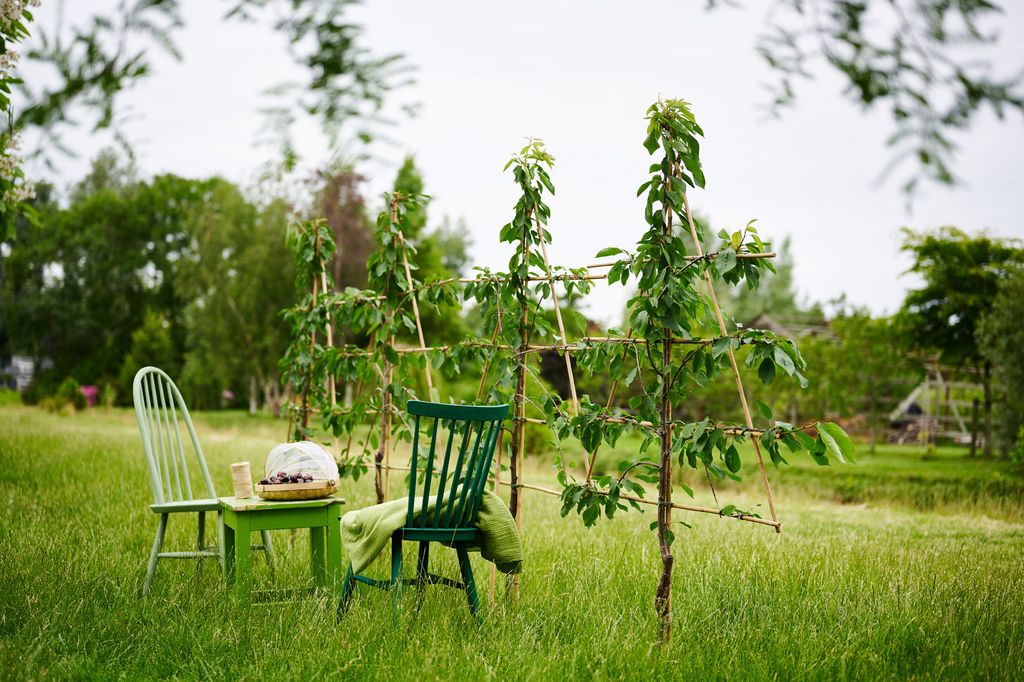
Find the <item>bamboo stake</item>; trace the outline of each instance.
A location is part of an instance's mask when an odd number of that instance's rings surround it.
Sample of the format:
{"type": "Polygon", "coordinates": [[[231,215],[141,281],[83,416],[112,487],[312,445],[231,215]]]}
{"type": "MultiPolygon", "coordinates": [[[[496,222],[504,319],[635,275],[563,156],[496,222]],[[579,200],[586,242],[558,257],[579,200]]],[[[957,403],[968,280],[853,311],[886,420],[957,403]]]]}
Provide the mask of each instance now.
{"type": "MultiPolygon", "coordinates": [[[[751,439],[765,490],[772,520],[777,524],[775,528],[777,533],[781,533],[781,527],[778,523],[778,518],[771,488],[757,438],[751,439]]],[[[732,347],[728,344],[727,351],[745,420],[747,427],[753,430],[753,422],[742,381],[732,347]]],[[[728,333],[715,291],[712,278],[709,272],[705,270],[704,276],[707,288],[722,336],[728,333]]],[[[684,206],[691,236],[693,240],[698,257],[703,254],[699,238],[689,206],[687,193],[683,192],[684,206]]]]}
{"type": "MultiPolygon", "coordinates": [[[[336,386],[336,379],[333,373],[329,373],[327,380],[327,387],[330,397],[330,404],[333,412],[337,405],[336,386]]],[[[328,347],[333,347],[333,326],[331,313],[328,311],[326,315],[326,342],[328,347]]],[[[338,436],[333,436],[333,442],[334,452],[336,459],[340,459],[340,442],[338,436]]],[[[321,284],[322,290],[326,295],[328,287],[326,272],[321,270],[321,284]]]]}
{"type": "MultiPolygon", "coordinates": [[[[600,445],[597,446],[592,454],[587,470],[586,479],[589,483],[590,479],[591,481],[593,468],[596,461],[600,445]]],[[[611,386],[605,409],[609,410],[614,400],[619,381],[618,379],[614,379],[611,386]]],[[[627,334],[627,338],[632,337],[632,329],[631,327],[627,334]]]]}
{"type": "MultiPolygon", "coordinates": [[[[543,259],[550,286],[556,320],[562,342],[566,348],[569,345],[560,308],[560,304],[546,245],[543,226],[536,220],[536,226],[543,259]]],[[[574,375],[571,362],[571,356],[563,351],[563,357],[566,368],[570,391],[572,410],[573,415],[579,415],[579,404],[574,375]]],[[[592,457],[584,447],[583,451],[587,474],[587,479],[589,482],[592,466],[592,457]]]]}
{"type": "MultiPolygon", "coordinates": [[[[307,389],[303,392],[302,401],[303,408],[302,421],[302,425],[304,429],[308,429],[309,423],[310,411],[309,392],[312,386],[313,370],[313,356],[315,352],[316,334],[315,328],[310,334],[310,365],[307,377],[307,389]]],[[[318,281],[315,275],[312,278],[312,288],[311,309],[317,305],[318,295],[318,281]]],[[[315,238],[314,259],[319,263],[319,257],[321,244],[319,224],[316,224],[317,233],[315,238]]]]}
{"type": "MultiPolygon", "coordinates": [[[[526,347],[525,351],[513,346],[491,342],[487,343],[481,342],[466,342],[462,344],[468,347],[478,347],[493,348],[498,350],[515,351],[521,354],[539,353],[549,351],[579,352],[579,344],[555,344],[539,345],[531,344],[526,347]]],[[[616,337],[581,337],[580,342],[589,343],[629,344],[646,345],[650,342],[644,338],[616,337]]],[[[398,347],[393,349],[398,354],[445,352],[453,348],[448,345],[440,346],[398,347]]],[[[674,338],[669,341],[675,345],[705,346],[714,343],[719,337],[707,339],[703,338],[694,338],[688,339],[674,338]]],[[[349,356],[372,355],[372,350],[357,349],[347,351],[342,355],[349,356]]],[[[665,343],[665,340],[660,340],[655,343],[665,343]]],[[[492,339],[497,337],[493,334],[492,339]]]]}
{"type": "MultiPolygon", "coordinates": [[[[398,237],[401,246],[403,263],[406,278],[409,288],[410,296],[419,343],[421,348],[426,347],[420,314],[416,295],[412,287],[412,279],[410,266],[407,255],[407,249],[403,234],[399,230],[398,237]]],[[[429,395],[433,398],[433,388],[430,362],[428,358],[424,365],[425,377],[429,395]]]]}
{"type": "MultiPolygon", "coordinates": [[[[386,467],[390,466],[392,447],[391,437],[393,405],[390,390],[390,386],[393,380],[393,366],[389,361],[386,374],[388,389],[386,393],[386,400],[385,423],[386,431],[382,436],[384,448],[384,463],[386,467]]],[[[384,501],[390,500],[390,468],[386,468],[384,478],[384,501]]],[[[393,345],[393,337],[391,342],[393,345]]]]}
{"type": "MultiPolygon", "coordinates": [[[[736,259],[752,259],[775,258],[778,254],[775,252],[765,252],[761,253],[736,253],[736,259]]],[[[619,261],[608,261],[589,264],[583,267],[590,269],[605,268],[610,268],[619,261]]],[[[686,256],[685,259],[690,262],[700,259],[704,255],[686,256]]],[[[717,254],[717,252],[707,255],[712,256],[717,254]]]]}
{"type": "MultiPolygon", "coordinates": [[[[502,453],[504,431],[500,431],[496,448],[494,481],[500,480],[500,473],[502,453]]],[[[488,596],[489,602],[492,606],[495,602],[496,576],[496,566],[491,562],[489,573],[489,579],[488,596]]],[[[483,368],[480,381],[477,388],[476,397],[477,403],[481,399],[485,386],[486,379],[488,375],[491,363],[491,357],[488,357],[483,368]]],[[[502,312],[499,304],[497,321],[491,339],[492,346],[495,342],[501,329],[502,317],[502,312]]]]}
{"type": "MultiPolygon", "coordinates": [[[[432,281],[424,285],[430,287],[443,286],[448,284],[457,283],[501,282],[508,281],[508,276],[487,275],[489,276],[450,278],[432,281]]],[[[582,275],[569,274],[555,276],[555,279],[578,281],[607,279],[607,275],[582,275]]],[[[736,259],[762,259],[773,258],[777,257],[777,252],[765,252],[763,253],[736,253],[736,259]]],[[[582,267],[588,269],[610,268],[617,263],[615,261],[588,264],[582,267]]],[[[548,276],[528,277],[527,282],[548,281],[548,276]]],[[[363,301],[382,300],[383,296],[375,296],[359,297],[363,301]]],[[[703,256],[686,256],[685,260],[691,262],[703,256]]],[[[718,252],[712,252],[706,255],[712,257],[718,252]]]]}
{"type": "MultiPolygon", "coordinates": [[[[503,444],[504,430],[500,430],[496,447],[494,469],[495,494],[500,492],[498,488],[500,482],[501,464],[503,444]]],[[[493,562],[490,562],[489,576],[488,599],[492,607],[495,602],[497,573],[496,566],[493,562]]]]}
{"type": "MultiPolygon", "coordinates": [[[[770,520],[748,515],[723,515],[720,509],[702,506],[679,503],[672,501],[671,507],[678,510],[715,515],[724,518],[747,522],[773,527],[779,524],[770,520]]],[[[542,485],[527,483],[522,483],[519,487],[525,490],[530,490],[561,498],[562,492],[542,485]]],[[[659,504],[657,500],[622,494],[618,499],[633,501],[644,505],[655,506],[659,504]]],[[[488,482],[508,488],[513,486],[509,481],[489,477],[488,482]]],[[[412,470],[409,466],[393,465],[389,468],[395,471],[408,472],[412,470]]],[[[433,472],[438,473],[436,467],[433,472]]]]}

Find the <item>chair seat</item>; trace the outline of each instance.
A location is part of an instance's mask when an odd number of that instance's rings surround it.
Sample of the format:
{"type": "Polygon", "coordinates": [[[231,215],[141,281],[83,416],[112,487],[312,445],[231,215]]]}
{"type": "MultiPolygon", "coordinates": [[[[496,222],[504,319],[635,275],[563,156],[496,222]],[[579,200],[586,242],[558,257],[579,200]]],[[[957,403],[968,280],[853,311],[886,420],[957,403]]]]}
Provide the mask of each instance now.
{"type": "Polygon", "coordinates": [[[480,536],[480,530],[474,527],[464,528],[427,528],[403,527],[396,532],[405,540],[412,541],[431,541],[449,544],[456,542],[464,542],[477,540],[480,536]]]}
{"type": "Polygon", "coordinates": [[[219,507],[219,502],[217,498],[206,498],[204,499],[198,499],[166,502],[161,504],[154,504],[150,505],[150,510],[154,513],[161,514],[168,513],[185,512],[216,511],[219,507]]]}

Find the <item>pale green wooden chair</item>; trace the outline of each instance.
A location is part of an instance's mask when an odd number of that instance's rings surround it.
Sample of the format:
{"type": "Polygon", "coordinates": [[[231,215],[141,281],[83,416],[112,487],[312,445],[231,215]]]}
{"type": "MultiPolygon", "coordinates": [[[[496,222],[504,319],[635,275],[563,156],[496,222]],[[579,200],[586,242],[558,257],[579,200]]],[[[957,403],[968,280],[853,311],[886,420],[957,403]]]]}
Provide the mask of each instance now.
{"type": "MultiPolygon", "coordinates": [[[[154,500],[149,510],[160,516],[143,589],[143,595],[149,595],[159,559],[193,559],[218,558],[223,569],[223,542],[213,546],[205,545],[206,511],[217,511],[218,538],[222,538],[223,526],[217,495],[188,410],[178,388],[165,372],[150,365],[139,370],[133,381],[133,400],[148,467],[154,500]],[[193,551],[161,551],[170,514],[198,513],[197,549],[193,551]],[[194,496],[186,451],[182,437],[182,421],[191,441],[202,479],[198,497],[194,496]]],[[[273,553],[269,531],[262,531],[262,545],[253,545],[253,549],[265,549],[268,562],[273,570],[273,553]]]]}

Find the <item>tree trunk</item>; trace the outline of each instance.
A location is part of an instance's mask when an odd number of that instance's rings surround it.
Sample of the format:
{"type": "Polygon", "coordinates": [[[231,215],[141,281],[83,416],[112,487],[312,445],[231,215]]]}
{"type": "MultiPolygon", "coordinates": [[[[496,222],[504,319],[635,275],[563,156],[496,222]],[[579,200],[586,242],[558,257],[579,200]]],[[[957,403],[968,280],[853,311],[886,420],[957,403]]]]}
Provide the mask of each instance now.
{"type": "Polygon", "coordinates": [[[992,408],[991,385],[991,363],[986,360],[984,364],[983,377],[985,431],[984,454],[987,458],[992,455],[992,408]]]}
{"type": "Polygon", "coordinates": [[[250,376],[248,380],[247,394],[249,403],[249,414],[254,415],[258,412],[259,404],[259,394],[258,385],[255,376],[250,376]]]}
{"type": "Polygon", "coordinates": [[[869,379],[868,386],[868,403],[869,435],[870,440],[869,453],[875,453],[877,440],[877,426],[876,403],[874,382],[869,379]]]}
{"type": "Polygon", "coordinates": [[[979,431],[979,399],[975,397],[972,402],[972,421],[971,430],[970,453],[971,458],[976,457],[977,453],[977,446],[979,431]]]}
{"type": "MultiPolygon", "coordinates": [[[[670,641],[672,622],[671,604],[672,588],[671,582],[674,558],[671,552],[672,533],[671,527],[672,477],[672,449],[671,408],[669,390],[671,355],[671,343],[666,341],[663,348],[662,369],[663,377],[661,403],[659,411],[660,421],[660,448],[657,527],[659,545],[662,561],[662,573],[657,587],[655,603],[660,622],[660,641],[666,642],[670,641]]],[[[666,335],[670,334],[670,330],[666,330],[666,335]]]]}
{"type": "MultiPolygon", "coordinates": [[[[519,488],[521,472],[519,467],[525,437],[525,407],[526,349],[529,343],[529,339],[526,282],[522,280],[519,284],[517,295],[520,307],[519,331],[520,337],[520,352],[517,359],[516,372],[516,385],[513,408],[514,417],[512,440],[510,450],[510,480],[512,487],[510,497],[510,511],[517,524],[521,525],[521,488],[519,488]]],[[[529,232],[532,216],[528,211],[521,235],[521,247],[523,263],[529,266],[529,232]]]]}

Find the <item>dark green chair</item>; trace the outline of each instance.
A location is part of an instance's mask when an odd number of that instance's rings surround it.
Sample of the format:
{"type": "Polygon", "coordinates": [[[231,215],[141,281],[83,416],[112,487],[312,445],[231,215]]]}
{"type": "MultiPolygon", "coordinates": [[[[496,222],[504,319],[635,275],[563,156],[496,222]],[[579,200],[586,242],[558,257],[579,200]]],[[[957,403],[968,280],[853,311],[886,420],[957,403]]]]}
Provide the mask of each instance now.
{"type": "Polygon", "coordinates": [[[414,420],[408,508],[405,525],[392,535],[391,577],[389,581],[377,580],[353,573],[351,562],[346,575],[338,609],[338,619],[346,613],[357,582],[392,592],[396,604],[403,585],[416,585],[422,595],[427,585],[444,585],[465,591],[471,613],[475,616],[479,609],[479,601],[469,560],[467,547],[479,541],[480,532],[475,525],[502,422],[508,411],[508,405],[486,406],[452,405],[409,400],[407,410],[414,420]],[[462,583],[429,572],[429,548],[432,541],[456,549],[462,583]],[[402,541],[419,542],[416,577],[408,580],[402,576],[402,541]],[[428,499],[436,496],[438,501],[430,511],[414,515],[415,502],[418,494],[425,510],[428,499]],[[421,428],[430,438],[425,464],[420,455],[421,428]],[[417,490],[417,473],[423,469],[422,490],[417,490]],[[440,441],[445,441],[443,455],[439,451],[440,441]]]}

